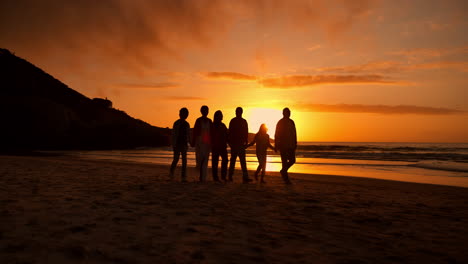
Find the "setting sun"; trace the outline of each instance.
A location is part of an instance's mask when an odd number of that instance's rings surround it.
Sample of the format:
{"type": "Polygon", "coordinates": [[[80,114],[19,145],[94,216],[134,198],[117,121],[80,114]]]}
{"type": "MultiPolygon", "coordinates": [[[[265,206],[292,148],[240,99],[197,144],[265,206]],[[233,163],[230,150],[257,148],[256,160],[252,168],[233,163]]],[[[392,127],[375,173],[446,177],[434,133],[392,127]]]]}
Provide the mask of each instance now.
{"type": "Polygon", "coordinates": [[[277,122],[282,118],[282,110],[278,109],[266,108],[254,108],[250,109],[246,109],[246,115],[245,115],[249,125],[249,131],[253,133],[257,133],[260,125],[264,123],[268,128],[268,132],[271,138],[274,138],[274,135],[277,122]]]}

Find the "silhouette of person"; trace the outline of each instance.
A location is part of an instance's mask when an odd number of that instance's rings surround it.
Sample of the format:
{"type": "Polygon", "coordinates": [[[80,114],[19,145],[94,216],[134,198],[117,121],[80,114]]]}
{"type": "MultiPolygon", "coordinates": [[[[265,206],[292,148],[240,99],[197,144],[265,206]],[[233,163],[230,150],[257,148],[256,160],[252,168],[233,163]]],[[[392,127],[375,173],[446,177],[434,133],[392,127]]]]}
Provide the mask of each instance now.
{"type": "Polygon", "coordinates": [[[259,164],[255,173],[255,180],[258,181],[258,175],[261,171],[261,183],[265,183],[264,179],[266,167],[267,155],[267,148],[269,147],[274,150],[274,148],[271,144],[269,135],[267,133],[268,130],[265,124],[261,124],[261,125],[258,132],[252,141],[247,147],[252,146],[256,143],[256,153],[259,164]]]}
{"type": "Polygon", "coordinates": [[[205,105],[200,108],[202,116],[197,119],[194,126],[193,135],[193,141],[192,146],[195,146],[196,156],[198,167],[199,165],[200,175],[199,179],[201,183],[206,180],[208,165],[209,156],[211,148],[211,143],[210,145],[211,137],[210,132],[212,124],[212,120],[207,117],[209,112],[209,108],[205,105]]]}
{"type": "Polygon", "coordinates": [[[226,182],[227,168],[228,161],[227,150],[227,146],[228,130],[226,126],[222,121],[223,119],[223,113],[219,110],[215,112],[214,117],[213,123],[211,128],[212,158],[212,175],[214,181],[219,181],[218,174],[218,166],[219,156],[222,160],[221,165],[221,179],[226,182]]]}
{"type": "Polygon", "coordinates": [[[228,140],[231,150],[231,156],[229,170],[229,181],[233,181],[232,177],[234,173],[235,165],[237,157],[239,157],[240,162],[243,174],[243,183],[247,183],[251,181],[248,177],[246,162],[245,147],[248,142],[248,125],[246,120],[242,118],[243,109],[240,107],[236,107],[236,117],[231,120],[229,126],[228,140]]]}
{"type": "Polygon", "coordinates": [[[297,138],[296,129],[294,121],[290,117],[291,113],[289,108],[283,108],[283,119],[279,120],[276,127],[275,136],[275,149],[280,151],[280,153],[282,164],[282,168],[280,172],[282,177],[286,184],[291,184],[288,174],[288,170],[295,162],[295,151],[297,147],[297,138]]]}
{"type": "Polygon", "coordinates": [[[184,107],[180,109],[179,114],[180,119],[174,122],[173,126],[172,135],[173,159],[170,170],[170,175],[171,181],[174,177],[174,172],[176,167],[179,160],[179,156],[182,155],[182,162],[181,179],[183,182],[187,182],[186,176],[187,158],[187,154],[188,144],[190,141],[190,125],[186,120],[189,114],[188,109],[184,107]]]}

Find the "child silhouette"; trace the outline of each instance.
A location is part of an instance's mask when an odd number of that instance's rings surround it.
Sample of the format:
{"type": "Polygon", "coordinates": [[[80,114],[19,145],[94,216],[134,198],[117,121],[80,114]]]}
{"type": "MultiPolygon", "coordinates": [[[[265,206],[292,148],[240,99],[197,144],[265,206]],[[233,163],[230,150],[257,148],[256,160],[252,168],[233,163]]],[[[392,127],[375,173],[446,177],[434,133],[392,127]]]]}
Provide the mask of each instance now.
{"type": "Polygon", "coordinates": [[[271,144],[269,135],[267,134],[267,130],[268,130],[265,124],[261,124],[261,125],[258,132],[255,136],[252,142],[245,147],[254,146],[252,145],[256,144],[256,153],[259,164],[255,173],[255,178],[257,182],[258,180],[258,175],[261,171],[261,183],[265,183],[264,178],[266,167],[267,151],[268,147],[274,150],[274,148],[271,144]]]}

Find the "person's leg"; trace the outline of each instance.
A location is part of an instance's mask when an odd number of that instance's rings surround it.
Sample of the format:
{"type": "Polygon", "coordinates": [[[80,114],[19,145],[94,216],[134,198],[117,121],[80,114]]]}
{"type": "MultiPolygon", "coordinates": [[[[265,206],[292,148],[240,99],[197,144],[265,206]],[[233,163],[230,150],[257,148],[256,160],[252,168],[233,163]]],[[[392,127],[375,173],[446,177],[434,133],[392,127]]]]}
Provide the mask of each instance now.
{"type": "Polygon", "coordinates": [[[258,181],[258,175],[261,171],[262,166],[261,165],[261,160],[262,156],[261,152],[256,151],[256,153],[258,164],[257,168],[254,175],[256,181],[258,181]]]}
{"type": "Polygon", "coordinates": [[[293,149],[287,149],[286,151],[285,149],[286,163],[285,171],[288,171],[291,166],[296,162],[295,155],[295,150],[293,149]]]}
{"type": "Polygon", "coordinates": [[[201,176],[201,181],[206,181],[208,170],[208,165],[210,150],[209,146],[205,144],[204,143],[201,147],[201,153],[200,151],[201,158],[200,169],[201,167],[200,173],[201,171],[200,178],[201,176]]]}
{"type": "Polygon", "coordinates": [[[254,175],[256,181],[258,181],[258,174],[260,173],[261,169],[260,159],[258,157],[259,165],[257,167],[256,171],[254,175]]]}
{"type": "Polygon", "coordinates": [[[267,155],[266,153],[262,155],[261,155],[259,159],[259,165],[261,168],[261,182],[264,183],[264,179],[266,168],[266,159],[267,155]]]}
{"type": "Polygon", "coordinates": [[[200,158],[201,160],[200,151],[200,144],[196,143],[195,148],[196,168],[200,169],[200,158]]]}
{"type": "Polygon", "coordinates": [[[293,165],[295,164],[296,160],[295,153],[295,149],[290,149],[288,155],[288,169],[293,165]]]}
{"type": "Polygon", "coordinates": [[[246,163],[246,156],[245,149],[243,148],[241,148],[238,153],[240,162],[243,175],[243,182],[249,182],[250,180],[248,176],[248,173],[246,163]]]}
{"type": "Polygon", "coordinates": [[[289,169],[288,164],[289,164],[288,161],[289,156],[288,155],[288,151],[284,150],[281,150],[280,152],[282,163],[282,168],[280,172],[283,179],[286,184],[290,184],[290,182],[287,170],[289,169]]]}
{"type": "Polygon", "coordinates": [[[223,181],[226,181],[227,169],[228,162],[227,149],[223,149],[220,151],[221,159],[222,157],[221,166],[221,176],[223,181]]]}
{"type": "Polygon", "coordinates": [[[218,174],[218,163],[220,154],[218,150],[213,150],[212,153],[212,176],[214,181],[219,181],[218,174]]]}
{"type": "Polygon", "coordinates": [[[237,149],[231,147],[231,154],[229,170],[228,178],[229,176],[229,181],[233,181],[233,177],[235,166],[236,161],[238,153],[237,154],[237,149]]]}
{"type": "Polygon", "coordinates": [[[203,180],[203,165],[202,167],[203,159],[202,148],[201,144],[197,144],[196,147],[196,163],[197,163],[196,167],[198,168],[199,176],[199,181],[202,182],[203,180]]]}
{"type": "Polygon", "coordinates": [[[173,161],[170,168],[170,177],[172,180],[174,176],[174,172],[176,167],[179,160],[179,151],[178,149],[174,147],[173,150],[173,161]]]}
{"type": "Polygon", "coordinates": [[[281,174],[283,174],[283,172],[287,171],[288,163],[288,158],[287,154],[285,150],[280,150],[280,154],[282,165],[282,169],[280,171],[281,174]]]}
{"type": "Polygon", "coordinates": [[[182,166],[181,179],[183,182],[187,181],[186,171],[187,165],[187,148],[185,148],[181,151],[182,159],[182,166]]]}

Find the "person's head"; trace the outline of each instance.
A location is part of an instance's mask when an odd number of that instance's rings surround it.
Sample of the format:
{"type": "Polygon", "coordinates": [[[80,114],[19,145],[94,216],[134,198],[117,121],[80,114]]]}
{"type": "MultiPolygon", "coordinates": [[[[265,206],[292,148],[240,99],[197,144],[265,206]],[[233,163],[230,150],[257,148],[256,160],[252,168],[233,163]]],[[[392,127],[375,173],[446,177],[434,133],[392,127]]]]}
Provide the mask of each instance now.
{"type": "Polygon", "coordinates": [[[288,118],[290,117],[291,113],[289,108],[284,108],[283,111],[283,117],[288,118]]]}
{"type": "Polygon", "coordinates": [[[185,108],[181,108],[179,111],[179,117],[184,120],[188,117],[189,113],[188,109],[184,107],[185,108]]]}
{"type": "Polygon", "coordinates": [[[208,106],[204,105],[203,105],[200,110],[201,113],[203,117],[206,117],[208,115],[209,111],[209,110],[208,106]]]}
{"type": "Polygon", "coordinates": [[[243,111],[242,107],[237,107],[236,110],[236,117],[242,117],[243,111]]]}
{"type": "Polygon", "coordinates": [[[222,111],[218,110],[214,113],[214,122],[216,122],[217,123],[222,121],[223,120],[223,116],[222,111]]]}
{"type": "Polygon", "coordinates": [[[268,130],[268,129],[265,124],[261,124],[259,129],[258,133],[262,134],[266,134],[268,130]]]}

